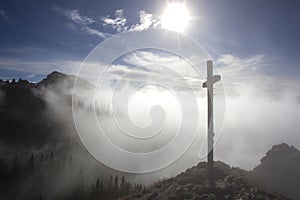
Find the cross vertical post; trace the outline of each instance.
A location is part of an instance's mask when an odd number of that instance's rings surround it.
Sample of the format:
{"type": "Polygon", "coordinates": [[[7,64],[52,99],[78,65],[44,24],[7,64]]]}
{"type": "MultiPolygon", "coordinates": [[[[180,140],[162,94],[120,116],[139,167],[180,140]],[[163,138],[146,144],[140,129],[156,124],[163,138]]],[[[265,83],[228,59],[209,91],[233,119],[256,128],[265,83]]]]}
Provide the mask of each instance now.
{"type": "Polygon", "coordinates": [[[207,150],[208,156],[207,154],[208,170],[208,179],[212,187],[214,184],[214,178],[213,171],[214,167],[213,154],[213,150],[214,142],[213,138],[214,134],[213,117],[213,84],[217,82],[221,79],[221,75],[213,75],[213,63],[210,59],[208,62],[207,60],[207,81],[203,83],[203,87],[208,89],[207,90],[208,113],[207,124],[207,140],[208,138],[207,145],[207,150]]]}

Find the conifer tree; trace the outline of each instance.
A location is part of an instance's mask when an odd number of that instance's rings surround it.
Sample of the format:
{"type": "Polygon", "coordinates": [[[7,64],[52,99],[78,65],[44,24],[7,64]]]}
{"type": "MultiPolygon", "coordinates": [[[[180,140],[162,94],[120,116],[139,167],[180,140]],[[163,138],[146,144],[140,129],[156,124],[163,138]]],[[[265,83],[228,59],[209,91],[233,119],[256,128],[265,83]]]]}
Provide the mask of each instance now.
{"type": "Polygon", "coordinates": [[[125,178],[123,175],[121,179],[120,190],[121,196],[124,196],[125,195],[126,187],[126,183],[125,178]]]}
{"type": "Polygon", "coordinates": [[[113,194],[113,176],[111,175],[108,182],[107,189],[107,195],[106,195],[108,199],[112,198],[113,194]]]}
{"type": "Polygon", "coordinates": [[[114,184],[114,196],[117,197],[118,197],[119,191],[119,184],[118,177],[119,176],[115,175],[114,184]]]}

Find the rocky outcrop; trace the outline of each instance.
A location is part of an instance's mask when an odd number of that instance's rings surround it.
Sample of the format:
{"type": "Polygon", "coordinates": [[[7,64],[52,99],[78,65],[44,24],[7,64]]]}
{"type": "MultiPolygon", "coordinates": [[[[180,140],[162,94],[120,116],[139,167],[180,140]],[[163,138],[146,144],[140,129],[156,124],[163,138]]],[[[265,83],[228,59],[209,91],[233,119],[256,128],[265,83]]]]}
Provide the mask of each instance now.
{"type": "Polygon", "coordinates": [[[165,199],[179,200],[186,199],[191,199],[195,200],[200,199],[213,199],[217,200],[232,199],[259,199],[263,200],[270,199],[275,199],[282,200],[287,198],[279,194],[271,193],[261,189],[260,187],[251,184],[242,176],[246,172],[238,168],[233,168],[221,162],[216,162],[214,172],[216,181],[215,182],[215,188],[210,187],[207,179],[206,166],[206,162],[201,162],[196,166],[189,169],[175,177],[155,184],[148,189],[145,189],[143,193],[136,194],[126,199],[154,200],[165,199]]]}
{"type": "Polygon", "coordinates": [[[292,199],[296,200],[300,199],[300,192],[299,188],[300,184],[300,151],[294,147],[284,143],[275,145],[268,151],[265,156],[261,159],[261,163],[256,167],[247,175],[248,179],[255,183],[260,185],[265,188],[269,190],[279,192],[292,199]]]}

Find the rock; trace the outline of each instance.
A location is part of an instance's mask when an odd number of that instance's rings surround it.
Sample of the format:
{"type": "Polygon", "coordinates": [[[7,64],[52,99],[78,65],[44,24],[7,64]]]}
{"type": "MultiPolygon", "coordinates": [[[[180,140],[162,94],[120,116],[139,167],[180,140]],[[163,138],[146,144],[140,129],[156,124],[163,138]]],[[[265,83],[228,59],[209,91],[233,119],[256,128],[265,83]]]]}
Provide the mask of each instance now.
{"type": "Polygon", "coordinates": [[[154,197],[157,197],[159,193],[159,190],[154,190],[147,199],[148,200],[152,200],[156,198],[154,197]]]}
{"type": "Polygon", "coordinates": [[[261,163],[251,171],[246,174],[246,176],[250,181],[254,183],[262,186],[271,191],[283,194],[289,198],[294,199],[300,199],[300,192],[299,188],[300,182],[300,151],[296,149],[296,148],[285,143],[281,143],[283,144],[274,145],[266,154],[261,160],[261,163]]]}
{"type": "Polygon", "coordinates": [[[165,180],[155,185],[150,188],[154,188],[150,193],[143,196],[136,197],[135,199],[141,199],[158,200],[163,199],[178,200],[189,199],[193,200],[204,199],[210,200],[237,199],[272,199],[285,200],[286,198],[282,196],[275,195],[258,188],[258,187],[251,184],[243,177],[240,169],[236,168],[232,168],[224,163],[220,162],[216,162],[214,171],[216,179],[214,187],[210,187],[207,177],[206,163],[201,162],[196,166],[189,169],[175,177],[171,179],[165,180]]]}

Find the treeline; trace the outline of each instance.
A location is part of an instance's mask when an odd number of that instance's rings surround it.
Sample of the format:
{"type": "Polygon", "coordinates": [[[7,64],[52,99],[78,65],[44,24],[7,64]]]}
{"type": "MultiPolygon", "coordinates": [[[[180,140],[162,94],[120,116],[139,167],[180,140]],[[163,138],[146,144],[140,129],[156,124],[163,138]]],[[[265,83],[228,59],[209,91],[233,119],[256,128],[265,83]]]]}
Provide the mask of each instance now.
{"type": "Polygon", "coordinates": [[[14,180],[20,178],[25,178],[23,177],[29,175],[34,172],[35,169],[39,168],[43,165],[47,163],[52,163],[52,162],[54,158],[54,151],[50,151],[47,155],[42,154],[35,156],[32,152],[29,157],[28,155],[24,160],[23,156],[19,156],[17,153],[13,154],[11,154],[8,152],[3,153],[1,157],[0,158],[0,184],[2,184],[2,182],[6,182],[9,180],[14,180]]]}
{"type": "Polygon", "coordinates": [[[66,164],[68,163],[68,166],[72,161],[72,157],[67,157],[65,154],[59,157],[58,159],[53,150],[51,150],[46,152],[37,154],[31,153],[15,153],[5,152],[0,155],[0,199],[4,198],[7,199],[18,199],[18,195],[21,194],[18,190],[22,190],[25,199],[29,199],[38,196],[43,190],[42,186],[47,185],[47,179],[48,179],[64,169],[66,164]]]}
{"type": "Polygon", "coordinates": [[[0,199],[20,199],[43,200],[54,199],[75,200],[83,199],[88,200],[96,200],[117,199],[131,194],[140,193],[145,187],[141,184],[133,184],[126,180],[124,176],[113,175],[101,178],[97,178],[92,176],[85,176],[89,173],[82,167],[78,166],[71,155],[55,155],[54,149],[45,153],[33,154],[24,157],[14,154],[4,153],[0,158],[0,199]],[[51,194],[51,190],[52,192],[57,185],[58,189],[57,194],[51,194]],[[22,189],[22,193],[17,193],[22,189]],[[68,179],[70,181],[65,181],[64,179],[68,179]]]}
{"type": "Polygon", "coordinates": [[[115,177],[111,176],[106,186],[104,186],[103,181],[98,178],[95,184],[92,185],[92,187],[91,200],[99,200],[104,199],[102,200],[111,199],[118,199],[118,198],[126,196],[130,194],[138,193],[142,191],[144,187],[142,184],[131,184],[130,182],[126,181],[124,176],[121,177],[121,181],[117,175],[116,174],[115,177]]]}
{"type": "MultiPolygon", "coordinates": [[[[65,93],[64,84],[56,84],[63,87],[56,87],[55,83],[63,83],[66,81],[60,81],[64,75],[57,73],[53,73],[40,83],[36,84],[21,79],[9,81],[0,81],[0,90],[1,94],[0,109],[0,200],[49,200],[53,199],[58,200],[73,200],[116,199],[122,196],[141,191],[143,187],[139,184],[133,184],[120,175],[116,177],[117,172],[102,165],[88,153],[82,144],[78,136],[74,125],[65,122],[69,120],[73,122],[71,115],[70,109],[66,109],[66,112],[70,112],[70,118],[62,121],[54,116],[46,98],[44,87],[51,89],[59,96],[63,98],[67,105],[71,106],[72,102],[69,93],[65,93]]],[[[96,107],[96,113],[103,116],[108,115],[112,113],[112,108],[107,105],[103,105],[99,103],[92,104],[85,101],[78,101],[74,103],[75,108],[87,111],[93,111],[93,107],[96,107]]],[[[69,84],[68,87],[74,86],[69,84]]],[[[117,112],[115,108],[114,113],[117,112]]]]}

